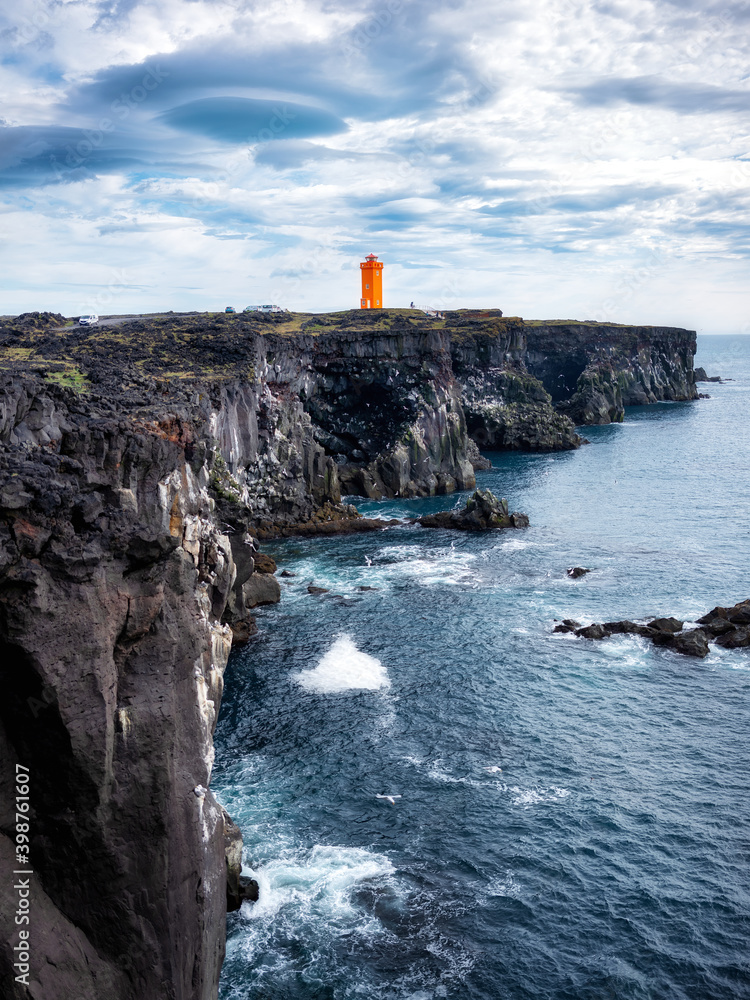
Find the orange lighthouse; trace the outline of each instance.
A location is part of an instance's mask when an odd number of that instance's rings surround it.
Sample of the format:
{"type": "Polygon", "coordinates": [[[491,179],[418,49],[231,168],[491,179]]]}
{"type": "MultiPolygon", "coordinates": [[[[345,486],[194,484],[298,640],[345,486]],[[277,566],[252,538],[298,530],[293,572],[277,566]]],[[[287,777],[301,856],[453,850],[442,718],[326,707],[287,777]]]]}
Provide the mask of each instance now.
{"type": "Polygon", "coordinates": [[[378,261],[377,255],[369,254],[361,265],[362,286],[361,309],[383,308],[382,290],[382,271],[384,264],[378,261]]]}

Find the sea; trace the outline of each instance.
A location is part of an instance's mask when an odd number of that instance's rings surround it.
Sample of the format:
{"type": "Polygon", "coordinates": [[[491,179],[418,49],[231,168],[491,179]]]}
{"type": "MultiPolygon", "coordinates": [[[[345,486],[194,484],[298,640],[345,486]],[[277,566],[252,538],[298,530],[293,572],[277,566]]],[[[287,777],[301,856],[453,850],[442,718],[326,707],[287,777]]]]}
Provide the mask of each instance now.
{"type": "MultiPolygon", "coordinates": [[[[701,336],[696,363],[728,380],[699,386],[711,398],[630,408],[623,423],[582,429],[590,442],[576,451],[556,454],[487,453],[494,467],[477,475],[478,482],[530,516],[530,528],[469,535],[408,524],[362,535],[288,540],[265,546],[283,571],[281,604],[257,610],[258,635],[231,655],[217,732],[213,790],[243,830],[245,873],[259,881],[260,900],[230,915],[220,1000],[737,1000],[750,995],[750,649],[712,649],[706,660],[689,658],[629,635],[596,642],[552,631],[562,618],[588,622],[670,616],[691,622],[712,608],[750,598],[750,336],[701,336]],[[575,565],[591,570],[577,580],[566,574],[575,565]],[[309,584],[329,592],[311,596],[309,584]]],[[[368,516],[407,518],[464,504],[467,493],[429,499],[357,503],[368,516]]]]}

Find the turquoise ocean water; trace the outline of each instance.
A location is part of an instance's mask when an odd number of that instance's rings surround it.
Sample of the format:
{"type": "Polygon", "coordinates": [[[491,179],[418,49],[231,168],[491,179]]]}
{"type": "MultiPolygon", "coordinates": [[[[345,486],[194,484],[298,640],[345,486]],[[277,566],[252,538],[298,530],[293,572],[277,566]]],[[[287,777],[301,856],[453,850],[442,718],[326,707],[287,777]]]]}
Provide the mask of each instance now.
{"type": "MultiPolygon", "coordinates": [[[[630,409],[623,424],[584,430],[591,443],[576,452],[554,455],[491,454],[494,467],[477,479],[531,518],[530,529],[469,536],[405,526],[356,537],[284,541],[266,549],[295,577],[283,580],[282,604],[258,612],[259,635],[230,658],[216,741],[215,792],[244,830],[246,870],[261,883],[260,902],[231,916],[220,1000],[433,1000],[726,1000],[750,997],[750,650],[720,651],[699,662],[625,635],[597,643],[551,633],[555,619],[572,617],[584,622],[673,614],[692,621],[711,607],[750,597],[750,337],[704,337],[695,363],[735,381],[701,386],[711,399],[630,409]],[[575,582],[564,571],[575,564],[593,571],[575,582]],[[330,589],[323,597],[307,594],[309,583],[330,589]]],[[[369,515],[410,516],[464,502],[467,494],[426,500],[358,504],[369,515]]]]}

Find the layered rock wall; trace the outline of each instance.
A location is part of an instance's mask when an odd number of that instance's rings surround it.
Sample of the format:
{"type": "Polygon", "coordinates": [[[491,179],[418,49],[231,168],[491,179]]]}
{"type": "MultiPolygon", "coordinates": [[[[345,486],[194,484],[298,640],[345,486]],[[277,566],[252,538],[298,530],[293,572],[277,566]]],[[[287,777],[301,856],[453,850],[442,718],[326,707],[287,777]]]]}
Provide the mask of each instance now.
{"type": "Polygon", "coordinates": [[[696,332],[677,328],[647,327],[627,327],[607,324],[557,323],[527,325],[525,361],[528,370],[544,384],[559,411],[568,416],[577,424],[598,424],[622,421],[626,406],[697,398],[693,370],[693,359],[696,348],[696,332]]]}
{"type": "Polygon", "coordinates": [[[0,670],[3,692],[0,702],[0,841],[4,872],[14,861],[14,778],[16,763],[29,770],[32,958],[29,986],[15,981],[12,946],[17,942],[13,892],[4,878],[0,903],[0,975],[4,996],[45,1000],[121,998],[213,999],[224,951],[226,865],[222,813],[208,788],[213,760],[212,736],[221,696],[223,672],[231,644],[231,631],[219,621],[235,574],[229,541],[213,524],[204,458],[190,442],[187,425],[177,434],[172,420],[143,429],[133,420],[113,420],[93,405],[84,413],[71,393],[52,391],[31,380],[8,385],[0,395],[2,458],[0,501],[0,670]]]}

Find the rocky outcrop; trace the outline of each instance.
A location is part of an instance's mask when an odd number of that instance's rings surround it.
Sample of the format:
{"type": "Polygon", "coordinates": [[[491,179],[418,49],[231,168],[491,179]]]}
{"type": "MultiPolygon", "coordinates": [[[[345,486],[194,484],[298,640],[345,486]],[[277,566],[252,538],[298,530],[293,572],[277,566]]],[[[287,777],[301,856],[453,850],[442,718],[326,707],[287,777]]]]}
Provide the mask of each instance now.
{"type": "Polygon", "coordinates": [[[731,607],[717,607],[696,621],[700,628],[684,629],[684,622],[674,617],[662,617],[639,623],[628,620],[593,624],[583,627],[576,621],[567,619],[554,627],[553,632],[571,633],[583,638],[598,640],[621,634],[634,634],[650,639],[655,645],[669,648],[684,655],[703,658],[709,654],[709,643],[713,642],[725,648],[742,648],[750,646],[750,598],[731,607]]]}
{"type": "Polygon", "coordinates": [[[451,331],[453,368],[461,387],[468,432],[479,446],[487,449],[549,451],[576,448],[583,442],[573,426],[623,421],[624,406],[698,398],[692,366],[696,345],[695,332],[673,328],[627,327],[611,324],[568,322],[547,323],[503,317],[488,312],[464,311],[446,315],[446,328],[451,331]]]}
{"type": "Polygon", "coordinates": [[[193,426],[159,418],[147,425],[99,400],[83,402],[70,391],[18,378],[0,390],[0,678],[0,849],[6,862],[12,857],[15,837],[14,780],[16,764],[28,769],[30,789],[29,836],[34,949],[28,988],[13,979],[12,950],[17,941],[12,892],[0,899],[0,972],[4,997],[48,1000],[68,998],[214,998],[224,949],[226,874],[223,813],[208,788],[213,760],[212,739],[232,633],[220,620],[235,574],[230,541],[213,520],[207,468],[210,447],[195,440],[193,426]]]}
{"type": "Polygon", "coordinates": [[[314,438],[335,458],[341,491],[373,498],[443,494],[474,486],[473,452],[469,447],[460,395],[451,366],[449,334],[439,329],[406,329],[368,334],[339,332],[319,336],[311,347],[311,366],[318,378],[305,394],[305,409],[314,422],[314,438]]]}
{"type": "Polygon", "coordinates": [[[542,381],[560,413],[567,415],[577,424],[600,424],[623,421],[624,407],[670,400],[688,400],[697,398],[693,372],[693,359],[696,347],[696,332],[674,328],[650,327],[627,327],[614,324],[586,323],[527,323],[525,362],[530,372],[542,381]]]}
{"type": "Polygon", "coordinates": [[[490,490],[476,490],[462,509],[445,511],[421,517],[416,521],[425,528],[446,528],[467,531],[485,531],[501,528],[514,528],[527,527],[529,523],[528,516],[517,512],[509,513],[507,500],[497,498],[490,490]]]}
{"type": "Polygon", "coordinates": [[[527,370],[524,360],[526,352],[526,331],[522,320],[459,314],[449,317],[449,328],[452,334],[452,355],[453,367],[460,385],[468,432],[479,447],[491,450],[553,451],[577,448],[582,443],[571,420],[555,411],[550,395],[540,381],[527,370]]]}
{"type": "Polygon", "coordinates": [[[694,382],[710,382],[721,383],[723,380],[721,376],[708,376],[704,368],[702,367],[694,368],[694,382]]]}

